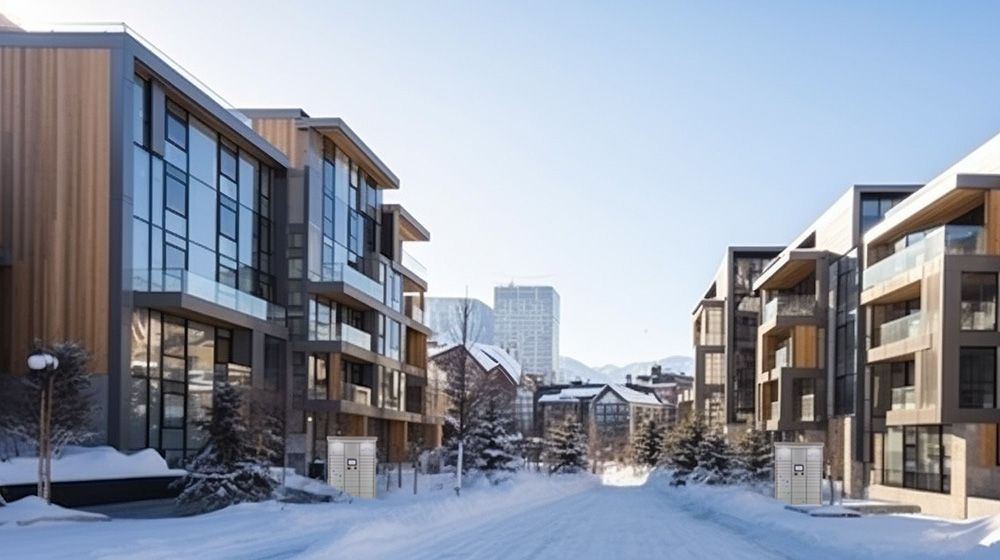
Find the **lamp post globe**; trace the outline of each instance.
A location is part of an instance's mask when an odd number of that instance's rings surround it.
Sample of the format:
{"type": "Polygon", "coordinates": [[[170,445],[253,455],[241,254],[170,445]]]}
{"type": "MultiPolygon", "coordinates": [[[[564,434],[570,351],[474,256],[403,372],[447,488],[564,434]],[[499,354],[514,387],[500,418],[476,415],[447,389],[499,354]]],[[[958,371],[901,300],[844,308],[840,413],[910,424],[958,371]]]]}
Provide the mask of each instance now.
{"type": "Polygon", "coordinates": [[[27,360],[27,365],[29,369],[36,372],[45,370],[49,365],[51,356],[42,352],[38,352],[30,355],[27,360]]]}

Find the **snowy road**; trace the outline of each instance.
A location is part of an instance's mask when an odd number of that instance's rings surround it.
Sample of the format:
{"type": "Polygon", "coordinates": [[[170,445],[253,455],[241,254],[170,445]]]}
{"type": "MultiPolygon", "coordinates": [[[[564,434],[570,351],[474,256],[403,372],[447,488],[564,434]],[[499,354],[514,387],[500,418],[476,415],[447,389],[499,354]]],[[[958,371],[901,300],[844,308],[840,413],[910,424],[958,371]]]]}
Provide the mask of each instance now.
{"type": "Polygon", "coordinates": [[[603,559],[635,559],[672,557],[696,559],[751,559],[786,558],[763,549],[751,540],[709,520],[692,519],[692,514],[646,488],[600,486],[523,511],[507,511],[503,517],[469,521],[448,527],[431,527],[421,538],[384,542],[376,552],[364,544],[339,548],[343,558],[406,558],[415,560],[434,559],[528,559],[532,558],[603,559]]]}
{"type": "Polygon", "coordinates": [[[662,478],[641,486],[645,478],[624,470],[600,480],[591,476],[550,477],[524,473],[515,481],[495,488],[481,480],[459,498],[453,495],[447,475],[424,479],[419,495],[394,487],[378,499],[320,505],[245,504],[203,516],[162,519],[118,519],[105,523],[48,523],[24,527],[0,526],[0,559],[34,559],[169,560],[195,558],[200,560],[369,559],[439,560],[444,559],[519,559],[624,560],[651,558],[720,559],[806,559],[875,558],[879,560],[911,560],[922,557],[975,559],[1000,557],[997,549],[979,545],[1000,541],[1000,518],[957,523],[903,516],[874,516],[861,519],[813,518],[785,510],[780,503],[740,488],[670,488],[662,478]]]}

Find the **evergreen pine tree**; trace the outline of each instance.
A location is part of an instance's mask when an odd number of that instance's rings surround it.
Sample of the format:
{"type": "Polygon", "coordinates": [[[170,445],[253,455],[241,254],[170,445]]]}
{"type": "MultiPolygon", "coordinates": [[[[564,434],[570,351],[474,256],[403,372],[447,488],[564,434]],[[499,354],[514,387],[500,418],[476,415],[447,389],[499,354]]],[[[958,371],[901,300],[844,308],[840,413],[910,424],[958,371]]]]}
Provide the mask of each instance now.
{"type": "Polygon", "coordinates": [[[199,428],[207,432],[207,443],[188,465],[188,474],[179,482],[184,488],[177,501],[189,513],[208,512],[239,503],[267,500],[271,497],[275,484],[270,475],[267,465],[260,462],[242,411],[241,397],[237,389],[228,384],[216,386],[213,397],[213,407],[207,419],[199,424],[199,428]]]}
{"type": "Polygon", "coordinates": [[[699,467],[701,441],[705,438],[706,428],[700,417],[692,415],[677,423],[666,437],[662,463],[673,472],[671,484],[677,486],[686,484],[690,475],[699,467]]]}
{"type": "Polygon", "coordinates": [[[587,469],[587,459],[586,438],[582,427],[573,415],[567,415],[562,424],[552,429],[549,441],[546,442],[545,460],[549,465],[549,474],[560,472],[573,473],[587,469]]]}
{"type": "Polygon", "coordinates": [[[646,421],[637,435],[633,446],[634,454],[634,461],[637,465],[650,467],[654,466],[659,462],[663,446],[663,436],[658,426],[652,421],[646,421]]]}
{"type": "Polygon", "coordinates": [[[737,481],[754,484],[770,481],[772,477],[773,467],[773,446],[767,433],[761,430],[751,429],[744,433],[742,437],[737,441],[734,452],[734,475],[737,481]]]}
{"type": "Polygon", "coordinates": [[[495,482],[501,481],[505,474],[515,471],[520,465],[520,456],[522,437],[516,430],[512,412],[499,394],[490,398],[484,399],[471,424],[468,436],[468,447],[470,454],[468,467],[485,473],[495,482]]]}
{"type": "Polygon", "coordinates": [[[695,481],[711,485],[725,484],[730,482],[732,458],[732,452],[724,437],[717,429],[707,430],[697,448],[698,467],[692,472],[690,478],[695,481]]]}

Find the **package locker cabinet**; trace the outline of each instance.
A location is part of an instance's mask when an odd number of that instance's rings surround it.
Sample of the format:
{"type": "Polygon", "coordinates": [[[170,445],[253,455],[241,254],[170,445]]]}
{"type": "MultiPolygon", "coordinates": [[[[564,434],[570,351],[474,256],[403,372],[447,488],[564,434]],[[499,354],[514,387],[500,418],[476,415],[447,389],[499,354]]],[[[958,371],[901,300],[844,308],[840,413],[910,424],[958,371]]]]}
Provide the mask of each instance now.
{"type": "Polygon", "coordinates": [[[774,485],[776,498],[789,504],[798,505],[821,505],[822,495],[823,461],[824,452],[823,443],[787,443],[779,442],[774,444],[774,485]]]}
{"type": "Polygon", "coordinates": [[[331,436],[327,438],[328,460],[328,484],[352,496],[362,498],[374,498],[376,485],[376,437],[337,437],[331,436]]]}

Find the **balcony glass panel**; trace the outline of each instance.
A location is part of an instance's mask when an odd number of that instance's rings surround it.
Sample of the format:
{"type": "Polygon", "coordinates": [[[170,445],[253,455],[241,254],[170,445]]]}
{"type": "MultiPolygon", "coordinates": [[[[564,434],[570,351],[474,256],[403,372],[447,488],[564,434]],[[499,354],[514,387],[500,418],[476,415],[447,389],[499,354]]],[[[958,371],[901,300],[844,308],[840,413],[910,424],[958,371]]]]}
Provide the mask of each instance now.
{"type": "Polygon", "coordinates": [[[891,410],[910,410],[916,408],[915,391],[915,386],[904,386],[891,389],[891,410]]]}
{"type": "Polygon", "coordinates": [[[816,306],[816,298],[812,295],[797,295],[779,295],[770,300],[763,308],[763,322],[768,322],[774,320],[779,316],[800,317],[805,317],[814,315],[816,306]]]}
{"type": "Polygon", "coordinates": [[[347,324],[340,324],[339,327],[340,339],[345,342],[364,348],[366,350],[371,350],[371,335],[366,332],[347,324]]]}
{"type": "Polygon", "coordinates": [[[981,226],[948,225],[932,230],[921,240],[870,266],[864,271],[863,288],[867,289],[877,284],[890,280],[896,276],[921,265],[925,262],[944,254],[983,254],[985,250],[985,229],[981,226]]]}
{"type": "Polygon", "coordinates": [[[774,369],[778,368],[789,367],[791,364],[791,358],[789,346],[783,346],[775,351],[774,356],[774,369]]]}
{"type": "Polygon", "coordinates": [[[378,282],[345,263],[332,263],[323,266],[322,276],[321,281],[342,282],[354,288],[379,301],[383,301],[383,288],[378,282]]]}
{"type": "Polygon", "coordinates": [[[371,388],[359,385],[348,383],[343,383],[343,400],[365,405],[371,406],[371,398],[372,392],[371,388]]]}
{"type": "Polygon", "coordinates": [[[415,274],[422,279],[426,279],[427,275],[427,271],[426,267],[405,250],[402,251],[401,262],[402,266],[415,274]]]}
{"type": "Polygon", "coordinates": [[[152,270],[136,270],[133,274],[132,286],[134,291],[156,293],[182,293],[265,320],[283,321],[285,317],[285,309],[253,295],[225,285],[183,269],[154,269],[152,270]]]}
{"type": "Polygon", "coordinates": [[[880,346],[903,340],[921,333],[921,326],[922,312],[918,312],[884,323],[879,327],[880,331],[879,338],[880,346]]]}

